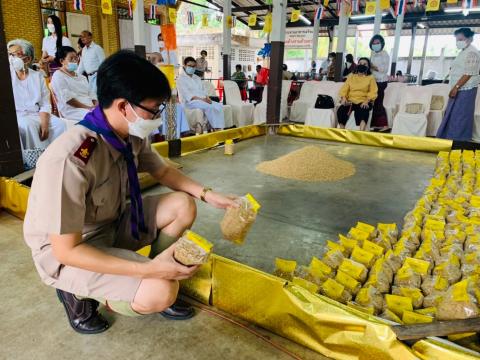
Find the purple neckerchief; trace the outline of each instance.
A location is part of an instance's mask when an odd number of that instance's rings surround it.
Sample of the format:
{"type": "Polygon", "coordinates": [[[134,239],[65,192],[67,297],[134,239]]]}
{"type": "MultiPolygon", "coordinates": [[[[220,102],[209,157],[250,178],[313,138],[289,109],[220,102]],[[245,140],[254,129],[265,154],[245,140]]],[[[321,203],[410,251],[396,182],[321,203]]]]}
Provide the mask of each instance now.
{"type": "Polygon", "coordinates": [[[131,233],[134,238],[139,240],[139,230],[144,233],[149,233],[145,225],[142,199],[140,187],[131,143],[121,141],[113,131],[107,121],[103,112],[98,105],[94,110],[88,113],[83,120],[77,123],[97,133],[102,135],[105,140],[116,150],[122,154],[127,164],[127,168],[130,192],[131,208],[131,233]]]}

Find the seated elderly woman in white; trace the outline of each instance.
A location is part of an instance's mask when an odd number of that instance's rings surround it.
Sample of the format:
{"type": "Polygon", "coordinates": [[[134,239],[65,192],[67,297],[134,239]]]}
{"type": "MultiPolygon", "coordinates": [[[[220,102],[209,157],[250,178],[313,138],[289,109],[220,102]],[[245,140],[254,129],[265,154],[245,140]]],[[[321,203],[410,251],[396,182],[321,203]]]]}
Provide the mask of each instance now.
{"type": "Polygon", "coordinates": [[[42,74],[30,68],[30,66],[34,58],[34,49],[31,43],[22,39],[17,39],[9,42],[7,46],[9,57],[12,83],[17,119],[23,149],[44,149],[57,137],[65,131],[67,127],[65,121],[56,117],[51,114],[50,94],[46,85],[45,80],[42,74]]]}
{"type": "Polygon", "coordinates": [[[77,74],[78,64],[78,56],[76,52],[72,47],[64,46],[57,50],[56,60],[63,66],[52,75],[51,86],[55,96],[60,116],[66,119],[79,121],[83,119],[87,113],[95,107],[96,103],[96,94],[91,92],[87,78],[85,76],[77,74]]]}

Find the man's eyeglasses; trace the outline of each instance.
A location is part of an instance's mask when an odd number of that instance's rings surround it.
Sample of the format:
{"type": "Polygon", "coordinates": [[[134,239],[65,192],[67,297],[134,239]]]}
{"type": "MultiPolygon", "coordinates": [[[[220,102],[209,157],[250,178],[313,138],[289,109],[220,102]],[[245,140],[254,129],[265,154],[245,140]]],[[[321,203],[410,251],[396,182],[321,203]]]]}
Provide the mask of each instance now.
{"type": "Polygon", "coordinates": [[[166,107],[166,104],[164,103],[160,104],[159,108],[155,111],[156,110],[149,109],[139,104],[133,103],[131,103],[135,106],[153,115],[151,119],[152,120],[160,118],[162,114],[166,107]]]}

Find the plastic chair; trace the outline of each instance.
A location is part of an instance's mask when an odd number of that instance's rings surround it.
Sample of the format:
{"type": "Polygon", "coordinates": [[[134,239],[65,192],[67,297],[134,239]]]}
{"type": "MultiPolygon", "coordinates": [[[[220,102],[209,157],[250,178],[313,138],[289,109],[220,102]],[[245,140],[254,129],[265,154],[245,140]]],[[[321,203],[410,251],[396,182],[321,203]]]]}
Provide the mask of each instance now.
{"type": "MultiPolygon", "coordinates": [[[[254,125],[262,124],[266,123],[267,103],[268,87],[264,87],[262,98],[262,102],[255,106],[254,115],[254,125]]],[[[281,122],[288,117],[288,97],[290,89],[292,82],[291,80],[283,80],[282,83],[281,95],[280,116],[279,122],[281,122]]]]}
{"type": "Polygon", "coordinates": [[[434,110],[430,109],[428,116],[427,131],[427,136],[431,136],[435,137],[443,119],[446,108],[448,104],[450,88],[450,84],[433,84],[425,86],[430,88],[432,92],[432,96],[443,96],[444,102],[442,109],[438,110],[434,110]]]}
{"type": "Polygon", "coordinates": [[[399,111],[395,117],[392,129],[392,134],[419,136],[426,136],[427,130],[427,125],[428,121],[427,118],[430,111],[430,107],[432,92],[429,87],[421,86],[409,86],[404,89],[402,97],[399,111]],[[406,112],[406,106],[409,104],[423,104],[423,112],[418,114],[411,114],[406,112]]]}
{"type": "Polygon", "coordinates": [[[384,101],[383,104],[387,114],[388,124],[389,127],[392,127],[394,118],[398,110],[400,104],[401,96],[406,86],[406,83],[397,82],[389,83],[385,91],[384,101]]]}
{"type": "Polygon", "coordinates": [[[299,99],[293,102],[290,116],[290,120],[301,123],[305,123],[306,121],[308,110],[314,108],[317,97],[320,94],[327,94],[331,89],[331,94],[336,95],[332,98],[338,97],[338,93],[339,85],[332,81],[309,81],[304,83],[301,89],[300,95],[299,99]]]}
{"type": "Polygon", "coordinates": [[[240,90],[236,82],[229,80],[224,80],[224,86],[225,98],[226,104],[232,106],[233,120],[234,124],[239,127],[253,124],[254,106],[253,104],[243,102],[241,98],[240,90]]]}
{"type": "Polygon", "coordinates": [[[331,127],[335,128],[337,124],[336,112],[338,108],[340,99],[339,94],[340,90],[343,85],[343,82],[336,82],[325,81],[320,83],[321,84],[317,89],[318,93],[315,94],[315,96],[319,95],[319,94],[331,96],[334,102],[335,106],[333,109],[317,109],[313,107],[308,109],[305,121],[305,125],[315,126],[322,127],[331,127]]]}

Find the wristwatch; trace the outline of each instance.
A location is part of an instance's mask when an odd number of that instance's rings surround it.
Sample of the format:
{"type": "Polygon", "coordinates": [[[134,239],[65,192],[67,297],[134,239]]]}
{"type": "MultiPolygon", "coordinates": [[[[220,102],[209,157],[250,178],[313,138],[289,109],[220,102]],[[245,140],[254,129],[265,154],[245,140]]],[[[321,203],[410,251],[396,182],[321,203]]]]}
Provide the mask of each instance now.
{"type": "Polygon", "coordinates": [[[203,202],[207,202],[206,201],[205,197],[208,192],[213,190],[211,189],[213,188],[205,187],[204,187],[201,193],[200,198],[203,202]]]}

